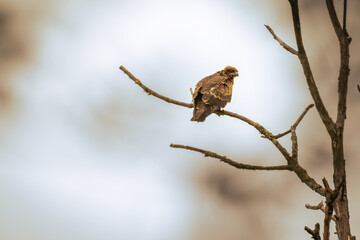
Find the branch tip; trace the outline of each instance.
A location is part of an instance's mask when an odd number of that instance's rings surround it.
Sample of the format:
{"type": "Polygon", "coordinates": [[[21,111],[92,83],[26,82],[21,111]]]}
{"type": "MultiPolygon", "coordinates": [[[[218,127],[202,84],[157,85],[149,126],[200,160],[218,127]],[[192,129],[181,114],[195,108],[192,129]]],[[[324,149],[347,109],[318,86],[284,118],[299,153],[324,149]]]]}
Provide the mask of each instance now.
{"type": "Polygon", "coordinates": [[[298,55],[298,52],[283,41],[277,36],[270,26],[266,25],[264,25],[270,33],[279,44],[286,50],[291,53],[295,55],[298,55]]]}

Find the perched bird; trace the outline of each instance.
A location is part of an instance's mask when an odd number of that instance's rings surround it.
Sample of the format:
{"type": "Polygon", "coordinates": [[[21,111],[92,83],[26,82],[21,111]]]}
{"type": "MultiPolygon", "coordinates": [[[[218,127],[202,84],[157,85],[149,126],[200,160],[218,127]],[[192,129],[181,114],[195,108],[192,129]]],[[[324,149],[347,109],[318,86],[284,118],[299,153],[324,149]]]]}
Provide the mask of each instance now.
{"type": "Polygon", "coordinates": [[[216,72],[216,73],[206,77],[199,81],[196,86],[193,95],[193,101],[194,105],[193,116],[191,121],[204,122],[207,117],[213,112],[225,107],[227,103],[231,101],[232,94],[232,90],[234,79],[238,75],[238,71],[235,67],[228,66],[224,68],[226,69],[216,72]]]}

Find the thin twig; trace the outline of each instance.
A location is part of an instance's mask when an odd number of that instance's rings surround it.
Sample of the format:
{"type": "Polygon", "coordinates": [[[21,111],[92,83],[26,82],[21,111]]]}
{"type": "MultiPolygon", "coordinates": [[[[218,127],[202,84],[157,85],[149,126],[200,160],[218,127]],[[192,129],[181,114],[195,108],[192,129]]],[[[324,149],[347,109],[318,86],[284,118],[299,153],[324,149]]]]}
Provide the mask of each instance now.
{"type": "Polygon", "coordinates": [[[302,114],[301,114],[292,127],[294,127],[296,130],[296,128],[300,122],[306,114],[314,105],[315,104],[311,104],[307,106],[302,114]]]}
{"type": "Polygon", "coordinates": [[[251,165],[239,163],[228,158],[229,157],[219,155],[219,154],[209,151],[190,146],[183,145],[177,144],[170,144],[170,147],[175,148],[180,148],[184,149],[201,153],[205,155],[205,157],[211,157],[219,159],[219,160],[239,169],[254,170],[290,170],[290,168],[288,165],[270,166],[261,166],[251,165]]]}
{"type": "Polygon", "coordinates": [[[277,42],[286,50],[295,55],[298,55],[298,52],[294,49],[288,45],[277,36],[270,26],[266,25],[265,26],[267,29],[272,35],[277,42]]]}
{"type": "Polygon", "coordinates": [[[309,227],[305,226],[305,231],[307,231],[311,236],[312,234],[312,238],[315,240],[321,240],[320,233],[319,234],[320,230],[320,224],[318,223],[316,223],[314,229],[315,230],[310,229],[309,227]]]}
{"type": "MultiPolygon", "coordinates": [[[[292,126],[293,127],[296,129],[296,128],[309,110],[315,105],[313,104],[309,104],[311,105],[308,105],[302,113],[295,122],[292,126]]],[[[287,130],[286,132],[278,134],[274,136],[276,139],[280,138],[290,133],[291,131],[291,129],[287,130]]]]}
{"type": "Polygon", "coordinates": [[[132,80],[138,85],[147,93],[163,100],[167,102],[189,108],[193,108],[195,106],[191,103],[187,103],[175,100],[168,97],[162,95],[152,90],[143,84],[142,83],[142,82],[130,73],[124,66],[120,66],[120,70],[121,70],[132,80]]]}

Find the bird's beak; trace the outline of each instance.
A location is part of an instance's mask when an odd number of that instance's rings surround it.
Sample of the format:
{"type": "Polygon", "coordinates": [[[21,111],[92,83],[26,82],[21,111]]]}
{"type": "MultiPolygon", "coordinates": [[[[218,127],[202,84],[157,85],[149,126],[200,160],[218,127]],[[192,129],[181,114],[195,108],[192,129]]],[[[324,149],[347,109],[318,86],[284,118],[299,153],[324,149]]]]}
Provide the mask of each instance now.
{"type": "Polygon", "coordinates": [[[239,75],[237,72],[236,76],[238,77],[239,75]]]}

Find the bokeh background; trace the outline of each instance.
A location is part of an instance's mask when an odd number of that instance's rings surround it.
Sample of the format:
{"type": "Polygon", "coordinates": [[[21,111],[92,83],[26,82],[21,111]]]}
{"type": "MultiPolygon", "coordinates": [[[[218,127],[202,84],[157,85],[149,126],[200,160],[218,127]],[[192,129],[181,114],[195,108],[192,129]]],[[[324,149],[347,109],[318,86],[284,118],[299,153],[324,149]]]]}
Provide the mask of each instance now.
{"type": "MultiPolygon", "coordinates": [[[[190,89],[202,78],[230,65],[237,67],[241,73],[234,86],[233,101],[225,108],[256,120],[275,134],[287,130],[306,106],[312,103],[298,59],[280,47],[263,26],[268,23],[287,44],[295,47],[289,4],[286,0],[267,1],[199,0],[195,1],[139,0],[128,1],[98,0],[0,0],[0,238],[6,240],[68,240],[117,239],[146,240],[285,239],[311,239],[303,229],[323,220],[322,212],[304,209],[305,203],[316,204],[322,199],[301,183],[294,174],[286,172],[251,172],[234,169],[214,159],[204,157],[197,153],[169,148],[170,143],[186,144],[210,150],[244,163],[270,165],[283,164],[284,160],[271,143],[261,138],[256,130],[242,122],[226,117],[210,116],[204,124],[190,122],[191,110],[168,104],[146,94],[118,69],[121,64],[155,91],[181,101],[191,102],[190,89]]],[[[322,97],[331,115],[335,117],[339,56],[338,44],[327,15],[324,1],[300,0],[304,41],[322,97]]],[[[351,69],[348,98],[348,116],[346,124],[346,152],[352,231],[355,236],[360,234],[360,202],[359,148],[360,94],[355,86],[360,83],[360,2],[349,0],[348,30],[353,38],[351,45],[351,69]]],[[[324,176],[331,180],[332,172],[330,141],[316,112],[313,108],[299,126],[298,132],[301,163],[319,183],[324,176]]],[[[289,138],[285,137],[280,141],[289,148],[289,138]]],[[[339,10],[343,1],[336,1],[339,10]]]]}

